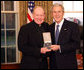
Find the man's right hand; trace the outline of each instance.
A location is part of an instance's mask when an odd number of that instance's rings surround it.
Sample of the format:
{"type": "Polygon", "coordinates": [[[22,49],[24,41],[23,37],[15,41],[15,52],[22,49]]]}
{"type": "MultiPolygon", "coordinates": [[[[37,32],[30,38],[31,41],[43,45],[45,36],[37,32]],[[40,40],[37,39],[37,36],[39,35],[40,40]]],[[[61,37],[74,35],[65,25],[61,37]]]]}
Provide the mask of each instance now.
{"type": "Polygon", "coordinates": [[[45,54],[46,52],[50,52],[51,50],[52,49],[47,49],[47,47],[42,47],[41,49],[41,53],[45,54]]]}

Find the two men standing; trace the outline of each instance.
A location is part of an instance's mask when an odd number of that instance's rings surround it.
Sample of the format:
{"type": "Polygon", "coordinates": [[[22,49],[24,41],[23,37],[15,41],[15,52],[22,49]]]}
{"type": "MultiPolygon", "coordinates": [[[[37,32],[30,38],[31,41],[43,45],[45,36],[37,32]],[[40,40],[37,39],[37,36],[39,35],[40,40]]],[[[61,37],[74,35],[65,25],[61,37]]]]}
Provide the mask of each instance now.
{"type": "Polygon", "coordinates": [[[21,27],[18,38],[18,47],[19,49],[23,54],[22,58],[23,57],[21,62],[22,68],[33,69],[31,68],[38,69],[43,69],[48,68],[47,60],[47,56],[46,53],[48,52],[50,53],[49,58],[50,56],[50,64],[49,62],[50,66],[50,69],[77,69],[76,52],[76,48],[77,50],[80,46],[80,41],[79,30],[78,25],[63,18],[64,14],[64,7],[62,5],[55,3],[57,4],[53,5],[52,9],[51,9],[53,17],[55,21],[54,23],[49,26],[48,24],[44,22],[45,14],[44,9],[40,7],[36,7],[34,10],[33,15],[34,20],[28,24],[21,27]],[[43,45],[43,38],[42,33],[45,32],[49,32],[49,31],[51,32],[52,44],[50,48],[52,49],[50,49],[44,48],[43,45]]]}

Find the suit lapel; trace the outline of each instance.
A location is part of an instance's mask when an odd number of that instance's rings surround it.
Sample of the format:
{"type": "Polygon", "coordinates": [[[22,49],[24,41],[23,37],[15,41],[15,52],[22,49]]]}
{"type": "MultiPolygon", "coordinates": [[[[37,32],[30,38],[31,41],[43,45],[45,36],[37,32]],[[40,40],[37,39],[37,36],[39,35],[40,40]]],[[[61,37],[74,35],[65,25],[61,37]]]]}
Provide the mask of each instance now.
{"type": "Polygon", "coordinates": [[[67,24],[65,19],[64,18],[64,22],[61,29],[58,40],[58,43],[61,41],[64,34],[64,30],[68,29],[66,28],[66,24],[67,24]]]}
{"type": "Polygon", "coordinates": [[[50,25],[50,29],[52,38],[52,44],[56,43],[55,42],[55,21],[54,23],[50,25]]]}
{"type": "MultiPolygon", "coordinates": [[[[64,30],[68,28],[66,27],[67,25],[67,20],[64,19],[64,22],[61,29],[58,40],[58,43],[59,45],[62,39],[64,34],[64,30]]],[[[51,27],[52,39],[54,45],[55,43],[55,23],[53,23],[51,27]]]]}
{"type": "Polygon", "coordinates": [[[53,23],[52,32],[53,30],[53,35],[55,35],[55,23],[53,23]]]}

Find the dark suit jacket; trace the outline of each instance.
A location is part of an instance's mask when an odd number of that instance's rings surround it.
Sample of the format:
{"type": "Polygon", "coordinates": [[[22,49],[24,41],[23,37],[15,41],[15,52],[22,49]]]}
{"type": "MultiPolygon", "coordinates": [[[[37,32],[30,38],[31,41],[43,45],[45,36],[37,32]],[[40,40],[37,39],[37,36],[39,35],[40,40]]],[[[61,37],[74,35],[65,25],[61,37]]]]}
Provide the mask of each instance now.
{"type": "Polygon", "coordinates": [[[25,25],[21,27],[18,37],[18,48],[22,53],[21,68],[32,69],[47,68],[47,62],[46,55],[40,53],[41,46],[42,48],[43,46],[43,41],[42,32],[47,32],[48,30],[48,24],[44,22],[42,24],[40,28],[38,24],[37,24],[33,21],[31,22],[30,23],[25,25]]]}
{"type": "MultiPolygon", "coordinates": [[[[61,50],[61,54],[59,51],[59,50],[54,52],[54,51],[51,52],[50,59],[50,68],[52,69],[54,68],[57,69],[55,68],[60,69],[70,69],[68,68],[72,69],[77,68],[76,52],[76,48],[77,50],[80,46],[80,39],[79,28],[77,24],[66,20],[64,18],[64,22],[59,35],[58,42],[57,44],[60,45],[61,50]]],[[[55,44],[55,24],[54,22],[51,26],[50,24],[50,28],[52,37],[52,44],[55,44]]]]}

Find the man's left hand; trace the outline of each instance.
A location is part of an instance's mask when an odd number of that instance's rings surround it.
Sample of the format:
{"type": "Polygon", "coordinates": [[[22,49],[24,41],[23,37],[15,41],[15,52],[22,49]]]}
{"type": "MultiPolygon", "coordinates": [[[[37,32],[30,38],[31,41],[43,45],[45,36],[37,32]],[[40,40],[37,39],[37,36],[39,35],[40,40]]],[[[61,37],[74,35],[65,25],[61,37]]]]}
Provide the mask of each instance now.
{"type": "Polygon", "coordinates": [[[60,49],[60,45],[51,45],[50,49],[51,47],[51,50],[55,51],[60,49]]]}

